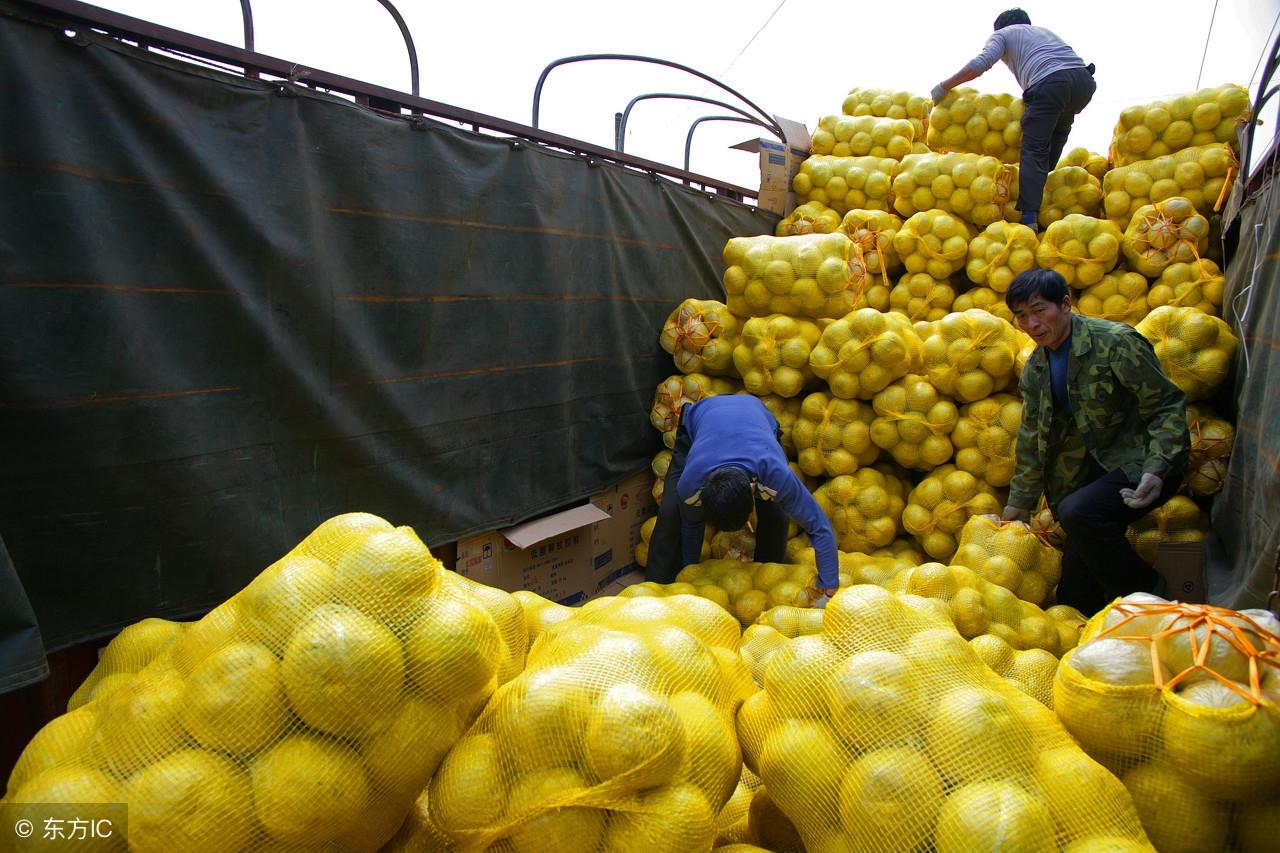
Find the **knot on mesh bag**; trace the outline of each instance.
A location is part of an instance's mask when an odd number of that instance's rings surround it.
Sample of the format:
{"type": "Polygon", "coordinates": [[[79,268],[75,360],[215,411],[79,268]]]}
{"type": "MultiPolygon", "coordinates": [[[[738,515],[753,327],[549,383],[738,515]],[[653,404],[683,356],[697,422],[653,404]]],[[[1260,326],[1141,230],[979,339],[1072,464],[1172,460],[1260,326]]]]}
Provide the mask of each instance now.
{"type": "Polygon", "coordinates": [[[1137,209],[1120,243],[1126,259],[1132,268],[1150,278],[1158,278],[1170,264],[1197,262],[1208,243],[1209,225],[1207,218],[1199,214],[1190,200],[1184,197],[1175,196],[1137,209]]]}
{"type": "Polygon", "coordinates": [[[678,306],[666,320],[659,340],[664,349],[673,356],[677,368],[687,374],[703,372],[711,374],[723,374],[732,371],[732,338],[736,334],[738,322],[724,304],[711,300],[687,299],[678,306]]]}

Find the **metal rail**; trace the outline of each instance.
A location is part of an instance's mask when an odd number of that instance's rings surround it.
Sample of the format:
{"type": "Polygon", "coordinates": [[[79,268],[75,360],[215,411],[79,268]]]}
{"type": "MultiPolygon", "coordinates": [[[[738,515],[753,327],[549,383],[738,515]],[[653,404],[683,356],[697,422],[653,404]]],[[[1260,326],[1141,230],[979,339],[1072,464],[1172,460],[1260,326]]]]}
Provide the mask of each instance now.
{"type": "Polygon", "coordinates": [[[691,124],[687,133],[684,150],[684,159],[683,163],[685,171],[689,170],[690,164],[691,146],[695,130],[704,122],[719,121],[755,124],[760,125],[758,121],[753,118],[747,118],[736,116],[723,116],[710,115],[697,118],[691,124]]]}
{"type": "MultiPolygon", "coordinates": [[[[625,151],[625,133],[630,114],[633,108],[639,103],[646,100],[663,99],[686,100],[710,104],[728,109],[762,127],[771,132],[775,132],[771,126],[752,116],[744,110],[719,100],[696,95],[676,93],[657,92],[638,95],[630,100],[622,113],[615,130],[615,148],[620,152],[625,151]]],[[[785,138],[779,133],[779,139],[785,143],[785,138]]]]}
{"type": "Polygon", "coordinates": [[[392,16],[401,33],[409,55],[411,83],[411,93],[415,96],[420,96],[418,55],[410,31],[406,23],[396,7],[388,0],[377,0],[392,16]]]}
{"type": "MultiPolygon", "coordinates": [[[[522,140],[583,155],[589,163],[609,162],[688,183],[736,200],[758,197],[757,189],[745,187],[642,158],[627,155],[602,146],[525,125],[322,70],[307,68],[291,62],[73,0],[18,0],[22,4],[45,15],[53,26],[71,29],[88,27],[114,37],[223,64],[242,68],[246,76],[265,74],[278,79],[280,88],[297,83],[348,96],[375,109],[413,121],[419,116],[428,115],[510,137],[512,146],[519,146],[522,140]]],[[[418,121],[420,127],[430,131],[430,125],[418,121]]]]}
{"type": "Polygon", "coordinates": [[[250,0],[240,0],[242,16],[244,39],[244,47],[246,51],[254,52],[254,30],[251,4],[250,0]]]}

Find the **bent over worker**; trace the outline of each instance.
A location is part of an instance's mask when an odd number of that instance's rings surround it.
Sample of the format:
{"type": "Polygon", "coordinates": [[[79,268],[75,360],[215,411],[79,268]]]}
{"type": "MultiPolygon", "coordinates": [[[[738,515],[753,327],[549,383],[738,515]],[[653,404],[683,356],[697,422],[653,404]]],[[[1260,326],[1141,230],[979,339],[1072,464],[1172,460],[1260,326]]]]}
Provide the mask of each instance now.
{"type": "Polygon", "coordinates": [[[1037,219],[1047,175],[1058,163],[1076,116],[1087,106],[1096,90],[1092,64],[1086,65],[1070,46],[1048,29],[1031,25],[1029,15],[1019,7],[1001,13],[994,22],[994,32],[980,53],[957,72],[931,90],[936,104],[952,89],[961,84],[975,79],[990,69],[997,60],[1004,60],[1023,90],[1024,111],[1021,121],[1021,145],[1019,167],[1019,208],[1022,223],[1038,231],[1037,219]]]}
{"type": "Polygon", "coordinates": [[[1057,599],[1090,616],[1115,598],[1137,591],[1163,592],[1162,578],[1136,554],[1126,539],[1127,526],[1173,497],[1185,476],[1190,449],[1183,392],[1167,377],[1150,343],[1130,326],[1071,313],[1071,299],[1065,279],[1054,270],[1032,269],[1017,275],[1005,296],[1019,326],[1039,345],[1025,365],[1019,385],[1023,400],[1022,420],[1017,440],[1016,466],[1003,519],[1027,521],[1042,493],[1067,535],[1057,599]]]}
{"type": "Polygon", "coordinates": [[[699,561],[707,520],[720,531],[737,531],[745,525],[754,507],[757,517],[755,560],[762,562],[783,561],[789,518],[795,520],[807,533],[816,553],[819,587],[828,597],[838,590],[838,555],[832,526],[815,499],[789,467],[781,444],[779,423],[757,397],[739,394],[714,396],[682,406],[672,459],[665,477],[663,497],[649,545],[647,579],[662,583],[672,582],[681,567],[699,561]]]}

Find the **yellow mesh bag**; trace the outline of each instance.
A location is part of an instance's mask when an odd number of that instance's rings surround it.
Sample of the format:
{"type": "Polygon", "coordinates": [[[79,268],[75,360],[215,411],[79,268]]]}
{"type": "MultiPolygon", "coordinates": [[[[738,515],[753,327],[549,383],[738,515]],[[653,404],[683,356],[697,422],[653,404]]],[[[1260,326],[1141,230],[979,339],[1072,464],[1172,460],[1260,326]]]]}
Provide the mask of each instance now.
{"type": "Polygon", "coordinates": [[[1235,440],[1235,429],[1231,423],[1212,414],[1209,410],[1188,404],[1187,409],[1188,426],[1191,438],[1191,448],[1187,480],[1189,489],[1193,495],[1208,497],[1217,493],[1225,483],[1226,467],[1235,440]]]}
{"type": "Polygon", "coordinates": [[[792,434],[797,451],[798,464],[802,472],[811,476],[833,476],[851,473],[876,461],[880,449],[871,441],[870,430],[875,414],[870,405],[856,400],[839,399],[825,392],[814,392],[804,398],[792,434]]]}
{"type": "Polygon", "coordinates": [[[964,292],[957,295],[952,307],[953,313],[962,313],[972,309],[979,309],[984,310],[1012,324],[1014,320],[1012,312],[1007,306],[1003,295],[988,287],[979,286],[970,288],[964,292]]]}
{"type": "Polygon", "coordinates": [[[664,443],[669,449],[674,447],[680,411],[685,404],[720,394],[735,393],[735,384],[726,378],[714,377],[700,373],[672,375],[657,386],[650,412],[650,423],[662,434],[664,443]]]}
{"type": "Polygon", "coordinates": [[[841,221],[840,215],[820,202],[813,201],[798,206],[789,214],[780,220],[775,230],[775,236],[782,237],[812,234],[833,233],[838,229],[841,221]]]}
{"type": "Polygon", "coordinates": [[[1150,341],[1168,377],[1185,392],[1190,402],[1210,397],[1228,376],[1239,341],[1225,321],[1190,307],[1163,306],[1150,312],[1135,328],[1150,341]]]}
{"type": "MultiPolygon", "coordinates": [[[[780,605],[807,606],[816,598],[816,568],[811,564],[764,563],[712,558],[684,567],[676,577],[676,584],[691,584],[695,595],[714,602],[736,617],[743,626],[753,624],[766,609],[780,605]]],[[[653,585],[658,596],[668,594],[669,586],[653,585]]],[[[623,593],[629,593],[636,587],[630,587],[623,593]]]]}
{"type": "Polygon", "coordinates": [[[900,167],[899,161],[891,158],[865,157],[837,157],[830,155],[812,155],[805,160],[791,185],[800,204],[816,201],[825,204],[842,216],[851,210],[858,209],[887,211],[893,209],[892,182],[900,167]]]}
{"type": "Polygon", "coordinates": [[[1003,510],[1003,498],[995,489],[966,471],[962,471],[949,463],[937,467],[917,485],[908,496],[902,519],[905,530],[916,539],[927,554],[938,560],[949,560],[958,547],[957,537],[967,520],[973,515],[1000,514],[1003,510]]]}
{"type": "Polygon", "coordinates": [[[887,282],[887,275],[894,272],[901,267],[901,261],[893,247],[893,237],[904,223],[898,216],[885,211],[853,209],[846,213],[840,223],[839,230],[851,239],[861,256],[860,264],[864,275],[869,279],[879,275],[882,281],[887,282]]]}
{"type": "Polygon", "coordinates": [[[763,671],[764,689],[747,699],[737,717],[745,763],[756,768],[771,797],[796,826],[807,850],[909,851],[1042,850],[1101,842],[1102,837],[1118,837],[1133,850],[1150,850],[1132,804],[1119,782],[1077,748],[1051,711],[994,675],[942,617],[872,585],[843,589],[826,606],[823,634],[785,640],[763,671]]]}
{"type": "Polygon", "coordinates": [[[1135,326],[1150,312],[1148,281],[1142,274],[1118,268],[1104,275],[1101,281],[1082,290],[1073,303],[1080,314],[1135,326]]]}
{"type": "Polygon", "coordinates": [[[1112,169],[1103,178],[1103,204],[1105,216],[1122,229],[1127,228],[1135,211],[1146,205],[1176,196],[1187,197],[1201,214],[1209,216],[1219,208],[1238,168],[1238,162],[1231,148],[1223,143],[1183,149],[1175,154],[1161,156],[1112,169]]]}
{"type": "MultiPolygon", "coordinates": [[[[729,559],[744,562],[751,562],[754,558],[756,543],[755,529],[756,523],[753,516],[742,529],[737,531],[720,531],[713,535],[710,545],[711,557],[715,559],[729,559]]],[[[692,594],[696,594],[696,590],[688,590],[692,594]]]]}
{"type": "Polygon", "coordinates": [[[859,308],[824,328],[819,342],[810,353],[810,365],[815,375],[826,381],[833,395],[840,398],[869,400],[893,381],[912,371],[918,372],[923,369],[923,352],[922,343],[911,324],[896,313],[884,313],[871,308],[859,308]]]}
{"type": "Polygon", "coordinates": [[[656,503],[660,506],[665,486],[665,476],[669,468],[672,458],[672,450],[664,449],[657,453],[651,461],[650,468],[655,477],[654,486],[650,489],[656,503]]]}
{"type": "MultiPolygon", "coordinates": [[[[895,539],[891,545],[868,552],[854,552],[838,551],[839,587],[868,583],[882,585],[900,571],[923,562],[924,558],[907,539],[895,539]]],[[[803,535],[789,541],[786,559],[811,567],[816,566],[816,557],[807,537],[803,535]]],[[[903,481],[904,489],[909,489],[909,483],[903,481]]]]}
{"type": "Polygon", "coordinates": [[[1060,548],[1066,541],[1066,533],[1054,517],[1052,510],[1049,508],[1046,498],[1042,495],[1032,516],[1030,522],[1031,529],[1048,544],[1060,548]]]}
{"type": "Polygon", "coordinates": [[[1151,287],[1147,297],[1147,303],[1152,309],[1166,305],[1195,308],[1207,314],[1221,316],[1225,278],[1223,273],[1216,263],[1207,259],[1197,259],[1189,262],[1176,261],[1165,267],[1151,287]]]}
{"type": "Polygon", "coordinates": [[[845,552],[869,552],[889,545],[902,533],[901,516],[905,505],[906,485],[897,477],[872,468],[863,468],[853,473],[836,476],[819,486],[813,495],[830,521],[836,535],[838,550],[845,552]]]}
{"type": "Polygon", "coordinates": [[[512,592],[512,596],[520,606],[525,619],[527,640],[526,653],[528,649],[542,632],[552,625],[570,618],[575,614],[575,609],[549,600],[531,591],[521,590],[512,592]]]}
{"type": "Polygon", "coordinates": [[[819,609],[786,605],[780,605],[769,609],[762,613],[756,624],[770,626],[789,639],[797,636],[819,634],[822,630],[823,612],[819,609]]]}
{"type": "Polygon", "coordinates": [[[738,319],[730,312],[725,304],[712,300],[685,299],[667,318],[660,336],[660,343],[664,350],[672,354],[677,369],[684,374],[699,373],[714,375],[729,375],[733,373],[732,350],[739,323],[738,319]]]}
{"type": "Polygon", "coordinates": [[[1039,267],[1053,269],[1061,274],[1070,286],[1084,288],[1100,282],[1105,274],[1115,268],[1119,258],[1122,233],[1112,222],[1078,214],[1071,214],[1048,226],[1042,235],[1036,254],[1039,267]]]}
{"type": "Polygon", "coordinates": [[[107,645],[94,668],[69,699],[67,710],[72,711],[90,702],[104,697],[132,680],[132,676],[145,667],[182,635],[188,624],[156,618],[146,618],[123,629],[107,645]]]}
{"type": "Polygon", "coordinates": [[[1100,179],[1081,167],[1075,166],[1060,167],[1049,173],[1046,179],[1042,204],[1037,217],[1039,225],[1043,228],[1072,214],[1080,214],[1096,218],[1100,213],[1103,195],[1100,179]]]}
{"type": "Polygon", "coordinates": [[[796,421],[800,413],[801,399],[784,397],[774,394],[758,397],[766,408],[777,420],[782,433],[781,443],[789,458],[795,458],[796,454],[792,433],[796,421]]]}
{"type": "Polygon", "coordinates": [[[1020,399],[1010,394],[999,393],[961,408],[956,426],[951,435],[951,440],[956,450],[955,461],[957,468],[968,472],[995,487],[1007,486],[1011,481],[1016,465],[1016,439],[1021,420],[1022,404],[1020,399]]]}
{"type": "Polygon", "coordinates": [[[894,246],[901,258],[908,273],[927,273],[935,279],[947,279],[950,275],[963,269],[967,257],[968,245],[972,235],[970,227],[965,222],[941,210],[933,209],[913,214],[894,237],[894,246]]]}
{"type": "Polygon", "coordinates": [[[902,216],[910,217],[918,213],[933,210],[948,212],[979,228],[1005,218],[1016,220],[1016,168],[1002,165],[997,158],[976,154],[956,153],[946,154],[924,153],[906,157],[893,181],[893,209],[902,216]]]}
{"type": "Polygon", "coordinates": [[[1108,162],[1105,156],[1090,151],[1084,147],[1077,147],[1067,151],[1056,165],[1055,169],[1061,169],[1070,166],[1082,167],[1092,176],[1101,181],[1108,170],[1108,162]]]}
{"type": "Polygon", "coordinates": [[[1019,343],[1016,331],[1009,323],[986,311],[971,309],[963,313],[953,312],[940,320],[934,333],[924,340],[924,356],[926,372],[930,382],[941,392],[962,403],[976,402],[1014,383],[1019,343]]]}
{"type": "Polygon", "coordinates": [[[937,388],[924,376],[908,374],[878,393],[871,403],[877,416],[871,425],[870,436],[875,445],[889,452],[897,463],[907,468],[928,471],[950,459],[954,450],[950,437],[960,416],[955,404],[941,395],[937,388]]]}
{"type": "Polygon", "coordinates": [[[893,118],[870,115],[855,116],[843,114],[822,117],[811,138],[811,152],[816,155],[855,156],[869,156],[899,160],[912,153],[916,130],[907,118],[893,118]]]}
{"type": "Polygon", "coordinates": [[[1034,267],[1038,240],[1035,232],[1029,226],[999,221],[989,225],[970,242],[965,272],[970,281],[983,286],[987,286],[999,294],[1006,292],[1014,277],[1024,271],[1034,267]]]}
{"type": "Polygon", "coordinates": [[[996,94],[980,93],[970,87],[959,87],[949,91],[940,103],[935,104],[930,114],[926,141],[931,150],[946,152],[967,152],[992,156],[1006,163],[1017,163],[1020,155],[1021,135],[1020,122],[1024,107],[1022,99],[1003,93],[996,94]]]}
{"type": "Polygon", "coordinates": [[[1021,522],[1005,522],[996,517],[978,516],[969,519],[962,530],[958,548],[952,559],[954,563],[973,569],[982,577],[1015,593],[1020,599],[1042,607],[1046,606],[1061,576],[1062,553],[1041,539],[1028,525],[1021,522]]]}
{"type": "MultiPolygon", "coordinates": [[[[777,818],[787,821],[776,808],[768,809],[756,804],[756,800],[767,800],[767,794],[759,777],[744,765],[740,780],[731,797],[716,819],[717,832],[715,852],[724,853],[755,853],[759,851],[782,850],[786,846],[776,846],[781,839],[778,833],[780,826],[777,818]],[[766,848],[758,845],[767,843],[772,846],[766,848]]],[[[787,825],[793,837],[795,832],[788,820],[787,825]]],[[[796,835],[795,842],[800,843],[796,835]]]]}
{"type": "Polygon", "coordinates": [[[970,646],[990,669],[1010,684],[1049,708],[1053,708],[1053,683],[1060,660],[1051,653],[1039,648],[1017,650],[999,635],[983,634],[969,639],[970,646]]]}
{"type": "Polygon", "coordinates": [[[1175,153],[1192,146],[1223,143],[1238,147],[1237,126],[1249,118],[1250,98],[1247,90],[1238,85],[1226,84],[1143,105],[1129,107],[1122,111],[1113,134],[1110,159],[1115,166],[1126,166],[1135,162],[1175,153]]]}
{"type": "Polygon", "coordinates": [[[1063,659],[1054,684],[1055,709],[1062,722],[1089,755],[1116,773],[1128,788],[1149,837],[1161,851],[1270,849],[1280,828],[1280,666],[1280,625],[1268,611],[1233,611],[1206,605],[1179,604],[1142,593],[1120,599],[1092,619],[1080,646],[1063,659]]]}
{"type": "Polygon", "coordinates": [[[913,152],[928,150],[924,143],[931,104],[928,98],[903,91],[856,87],[848,93],[842,104],[842,113],[855,116],[868,115],[895,118],[905,118],[911,122],[913,129],[913,152]]]}
{"type": "Polygon", "coordinates": [[[1183,197],[1175,196],[1160,202],[1141,207],[1134,214],[1122,240],[1121,248],[1130,267],[1148,278],[1158,278],[1170,264],[1196,261],[1208,245],[1209,224],[1207,219],[1196,212],[1191,202],[1183,197]]]}
{"type": "Polygon", "coordinates": [[[1198,505],[1187,496],[1178,495],[1129,526],[1126,537],[1140,557],[1150,564],[1154,564],[1159,546],[1162,542],[1203,542],[1207,518],[1203,518],[1198,505]]]}
{"type": "Polygon", "coordinates": [[[440,761],[503,678],[512,677],[523,664],[525,623],[520,608],[506,592],[482,590],[445,570],[409,527],[396,527],[375,516],[355,512],[328,520],[229,600],[187,629],[117,690],[85,704],[38,732],[14,768],[6,803],[127,802],[130,850],[376,849],[393,835],[440,761]]]}
{"type": "Polygon", "coordinates": [[[715,838],[715,818],[740,780],[741,761],[732,718],[751,681],[737,654],[741,629],[722,609],[693,595],[668,598],[606,598],[587,603],[573,618],[545,630],[531,649],[527,669],[519,678],[500,688],[433,777],[429,794],[433,818],[462,851],[483,850],[504,840],[516,851],[587,849],[709,850],[715,838]]]}
{"type": "Polygon", "coordinates": [[[951,311],[956,295],[949,279],[936,279],[927,272],[908,273],[901,276],[898,282],[889,292],[889,311],[897,313],[913,322],[917,320],[936,321],[942,319],[951,311]]]}
{"type": "Polygon", "coordinates": [[[765,317],[754,317],[746,321],[733,355],[735,366],[742,377],[746,390],[758,396],[774,394],[787,398],[797,397],[814,375],[809,363],[812,350],[822,337],[819,327],[809,320],[776,314],[765,317]]]}
{"type": "Polygon", "coordinates": [[[817,318],[838,318],[851,311],[859,294],[853,288],[855,281],[851,266],[852,244],[843,233],[833,233],[786,237],[761,236],[730,238],[722,254],[726,267],[723,279],[729,310],[741,317],[760,317],[779,314],[817,318]]]}

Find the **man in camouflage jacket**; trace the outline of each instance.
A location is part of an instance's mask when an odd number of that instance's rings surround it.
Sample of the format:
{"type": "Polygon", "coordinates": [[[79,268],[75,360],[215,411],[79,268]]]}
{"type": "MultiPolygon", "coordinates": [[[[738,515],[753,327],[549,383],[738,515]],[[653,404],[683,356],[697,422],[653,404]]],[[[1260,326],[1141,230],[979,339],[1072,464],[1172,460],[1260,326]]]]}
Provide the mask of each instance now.
{"type": "Polygon", "coordinates": [[[1043,493],[1067,536],[1057,600],[1091,615],[1117,596],[1163,588],[1157,573],[1136,554],[1125,538],[1126,527],[1169,499],[1185,477],[1190,447],[1183,392],[1168,379],[1149,342],[1129,326],[1074,314],[1065,279],[1053,270],[1030,270],[1017,276],[1005,297],[1020,327],[1039,344],[1022,372],[1023,415],[1017,443],[1017,464],[1003,518],[1025,521],[1043,493]]]}

